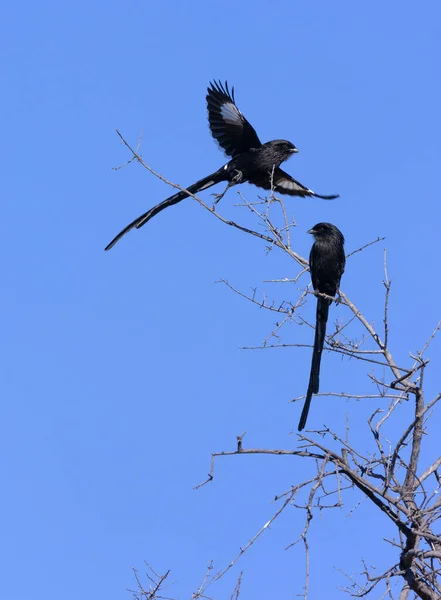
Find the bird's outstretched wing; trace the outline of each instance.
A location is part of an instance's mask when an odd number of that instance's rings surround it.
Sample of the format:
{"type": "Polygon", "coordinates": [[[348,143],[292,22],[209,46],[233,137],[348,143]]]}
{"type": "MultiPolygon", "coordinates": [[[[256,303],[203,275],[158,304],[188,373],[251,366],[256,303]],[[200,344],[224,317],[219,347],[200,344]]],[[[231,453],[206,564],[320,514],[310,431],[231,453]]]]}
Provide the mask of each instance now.
{"type": "Polygon", "coordinates": [[[257,173],[255,177],[250,177],[249,182],[263,189],[271,189],[271,183],[274,190],[278,193],[301,197],[312,196],[327,200],[332,200],[338,198],[340,195],[321,195],[306,187],[292,177],[280,168],[276,168],[274,171],[271,182],[271,173],[263,177],[261,173],[257,173]]]}
{"type": "Polygon", "coordinates": [[[224,86],[220,81],[213,81],[207,89],[207,94],[206,98],[207,102],[209,126],[213,136],[227,155],[233,157],[243,152],[248,151],[253,148],[258,148],[262,145],[255,130],[247,120],[235,104],[234,93],[234,87],[232,87],[230,92],[227,81],[224,86]]]}

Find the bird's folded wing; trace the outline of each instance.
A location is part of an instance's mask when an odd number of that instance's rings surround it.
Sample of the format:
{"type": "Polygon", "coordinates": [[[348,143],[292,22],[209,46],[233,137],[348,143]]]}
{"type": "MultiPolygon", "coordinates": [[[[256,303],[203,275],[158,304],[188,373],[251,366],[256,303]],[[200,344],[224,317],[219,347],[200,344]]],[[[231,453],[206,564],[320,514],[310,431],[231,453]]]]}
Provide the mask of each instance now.
{"type": "Polygon", "coordinates": [[[272,189],[277,192],[283,194],[302,196],[307,196],[314,195],[313,191],[307,188],[294,179],[280,168],[276,168],[271,178],[271,173],[265,174],[259,173],[249,178],[249,182],[257,186],[267,190],[272,189]]]}
{"type": "Polygon", "coordinates": [[[262,145],[255,130],[236,106],[234,98],[234,86],[230,92],[227,81],[224,86],[221,82],[213,81],[207,89],[207,94],[206,98],[207,102],[209,126],[213,136],[227,155],[233,157],[240,153],[248,151],[253,148],[258,148],[262,145]]]}
{"type": "Polygon", "coordinates": [[[310,272],[313,288],[314,290],[318,290],[319,286],[319,281],[317,276],[319,257],[319,253],[316,244],[314,243],[311,248],[309,259],[310,272]]]}

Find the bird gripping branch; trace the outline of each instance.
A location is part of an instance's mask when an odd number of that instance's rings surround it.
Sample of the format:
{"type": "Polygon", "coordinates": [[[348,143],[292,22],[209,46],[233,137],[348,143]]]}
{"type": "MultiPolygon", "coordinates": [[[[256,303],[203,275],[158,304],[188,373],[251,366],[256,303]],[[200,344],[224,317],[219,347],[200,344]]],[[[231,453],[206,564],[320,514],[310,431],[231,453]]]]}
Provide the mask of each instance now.
{"type": "MultiPolygon", "coordinates": [[[[329,223],[319,223],[307,232],[314,236],[314,243],[311,249],[309,258],[311,279],[314,291],[334,297],[339,290],[341,278],[345,267],[344,236],[337,227],[329,223]]],[[[319,379],[321,359],[326,333],[326,327],[331,299],[317,295],[316,324],[312,359],[309,383],[306,398],[298,426],[299,431],[303,430],[306,424],[311,402],[312,395],[319,393],[319,379]]]]}

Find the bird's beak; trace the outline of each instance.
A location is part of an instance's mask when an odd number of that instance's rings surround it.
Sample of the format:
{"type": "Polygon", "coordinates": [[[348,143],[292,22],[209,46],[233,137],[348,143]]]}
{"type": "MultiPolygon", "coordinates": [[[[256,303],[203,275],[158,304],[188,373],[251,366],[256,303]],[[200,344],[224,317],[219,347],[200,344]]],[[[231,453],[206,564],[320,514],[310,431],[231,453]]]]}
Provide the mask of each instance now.
{"type": "Polygon", "coordinates": [[[316,233],[315,229],[311,228],[313,229],[308,230],[307,233],[313,235],[316,233]]]}
{"type": "Polygon", "coordinates": [[[295,146],[292,150],[291,148],[291,152],[294,153],[298,153],[299,151],[295,146]]]}

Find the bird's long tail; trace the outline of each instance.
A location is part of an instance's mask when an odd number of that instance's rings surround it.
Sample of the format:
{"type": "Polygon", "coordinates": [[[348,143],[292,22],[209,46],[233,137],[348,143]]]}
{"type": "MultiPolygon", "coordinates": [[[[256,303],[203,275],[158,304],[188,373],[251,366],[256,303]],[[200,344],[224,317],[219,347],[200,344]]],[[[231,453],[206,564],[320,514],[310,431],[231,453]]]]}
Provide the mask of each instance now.
{"type": "Polygon", "coordinates": [[[187,188],[188,192],[180,191],[166,199],[138,217],[117,234],[113,240],[106,246],[105,251],[109,250],[128,232],[134,228],[138,229],[144,225],[153,217],[168,207],[178,203],[189,196],[189,193],[194,194],[210,187],[226,179],[223,168],[193,184],[187,188]]]}
{"type": "Polygon", "coordinates": [[[331,301],[325,298],[319,296],[317,299],[316,320],[316,325],[312,360],[309,383],[306,398],[298,426],[299,431],[303,430],[306,424],[311,402],[312,395],[319,392],[319,380],[320,366],[326,331],[326,326],[328,318],[329,308],[331,301]]]}

